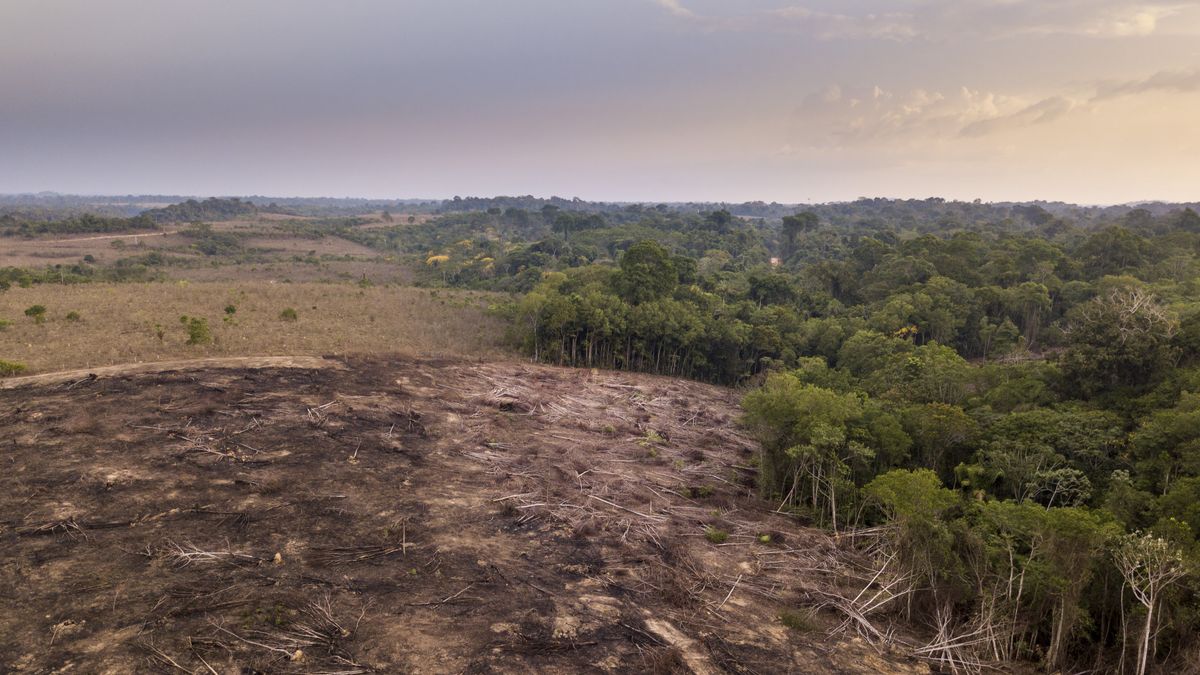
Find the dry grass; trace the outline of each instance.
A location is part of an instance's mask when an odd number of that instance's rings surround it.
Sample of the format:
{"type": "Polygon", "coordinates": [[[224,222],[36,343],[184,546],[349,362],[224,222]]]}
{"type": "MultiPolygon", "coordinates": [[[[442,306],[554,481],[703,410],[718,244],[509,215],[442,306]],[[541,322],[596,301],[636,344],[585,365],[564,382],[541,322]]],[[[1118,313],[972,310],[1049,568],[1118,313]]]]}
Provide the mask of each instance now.
{"type": "Polygon", "coordinates": [[[307,355],[388,353],[435,356],[501,356],[504,323],[486,312],[486,304],[499,298],[490,294],[389,287],[360,288],[349,284],[278,284],[263,282],[211,283],[170,282],[147,284],[103,284],[14,288],[0,295],[0,319],[9,319],[13,325],[0,332],[0,358],[27,364],[30,373],[160,360],[222,356],[307,355]],[[207,318],[215,343],[203,346],[186,346],[187,334],[178,317],[184,315],[207,318]],[[39,326],[22,314],[25,308],[37,304],[47,306],[47,321],[39,326]],[[281,310],[293,306],[300,316],[296,323],[279,320],[281,310]],[[226,305],[237,306],[232,322],[224,322],[226,305]],[[70,310],[81,313],[81,322],[69,322],[64,318],[70,310]],[[164,335],[160,341],[157,326],[161,326],[164,335]]]}

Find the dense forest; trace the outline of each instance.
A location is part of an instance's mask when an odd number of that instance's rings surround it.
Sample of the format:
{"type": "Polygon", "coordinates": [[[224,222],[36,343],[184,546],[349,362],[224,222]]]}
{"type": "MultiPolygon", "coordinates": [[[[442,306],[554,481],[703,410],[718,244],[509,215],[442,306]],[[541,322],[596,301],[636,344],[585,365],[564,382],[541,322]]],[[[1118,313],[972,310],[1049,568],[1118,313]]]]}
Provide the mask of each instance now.
{"type": "Polygon", "coordinates": [[[691,214],[668,207],[627,206],[606,212],[570,211],[548,203],[534,212],[513,207],[451,213],[429,223],[363,231],[361,243],[414,255],[430,283],[514,291],[518,297],[506,308],[522,346],[538,360],[567,365],[641,370],[746,386],[746,423],[763,444],[758,469],[762,494],[802,519],[851,537],[882,560],[891,608],[938,635],[963,667],[1019,659],[1057,669],[1145,671],[1160,663],[1194,669],[1200,657],[1200,543],[1200,217],[1191,207],[1053,212],[1041,206],[871,201],[794,213],[773,222],[718,210],[691,214]]]}

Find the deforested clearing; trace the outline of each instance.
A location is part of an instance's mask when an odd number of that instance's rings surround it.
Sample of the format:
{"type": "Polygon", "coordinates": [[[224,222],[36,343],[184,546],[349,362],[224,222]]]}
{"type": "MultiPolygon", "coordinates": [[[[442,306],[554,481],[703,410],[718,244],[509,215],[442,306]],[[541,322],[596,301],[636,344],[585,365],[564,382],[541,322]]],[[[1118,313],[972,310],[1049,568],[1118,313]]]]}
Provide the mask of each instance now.
{"type": "Polygon", "coordinates": [[[754,443],[736,426],[738,391],[640,374],[564,369],[518,363],[394,358],[200,363],[13,381],[0,394],[0,444],[6,449],[0,569],[0,662],[30,673],[72,668],[77,672],[687,672],[925,672],[926,666],[878,644],[855,618],[856,596],[869,581],[870,566],[850,545],[774,512],[755,493],[754,443]]]}

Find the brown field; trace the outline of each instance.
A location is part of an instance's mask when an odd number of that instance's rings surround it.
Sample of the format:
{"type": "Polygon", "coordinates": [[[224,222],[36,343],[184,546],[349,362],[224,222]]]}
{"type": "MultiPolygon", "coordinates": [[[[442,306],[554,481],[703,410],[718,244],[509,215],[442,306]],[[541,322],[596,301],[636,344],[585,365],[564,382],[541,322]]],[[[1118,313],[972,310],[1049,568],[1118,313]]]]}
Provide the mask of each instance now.
{"type": "Polygon", "coordinates": [[[255,361],[199,370],[193,365],[38,380],[0,391],[0,445],[6,450],[0,493],[0,672],[343,673],[918,673],[928,667],[861,640],[836,607],[871,581],[867,562],[822,532],[802,527],[754,494],[753,443],[736,427],[738,391],[645,375],[589,372],[502,362],[356,358],[317,362],[255,361]]]}
{"type": "Polygon", "coordinates": [[[122,257],[186,245],[191,241],[182,235],[173,234],[178,229],[173,227],[158,233],[149,233],[106,235],[78,235],[67,238],[45,238],[25,239],[13,237],[0,237],[0,267],[40,268],[56,264],[72,265],[80,262],[84,256],[91,255],[100,263],[111,263],[122,257]],[[113,246],[114,241],[123,242],[127,247],[119,250],[113,246]]]}
{"type": "Polygon", "coordinates": [[[375,259],[323,260],[315,264],[304,262],[286,261],[250,264],[184,267],[171,267],[164,270],[170,279],[209,282],[215,281],[300,282],[356,282],[364,278],[375,284],[410,285],[415,277],[413,271],[408,265],[376,258],[375,259]]]}
{"type": "MultiPolygon", "coordinates": [[[[100,264],[110,264],[121,258],[157,251],[167,252],[173,256],[192,257],[197,265],[205,265],[212,260],[186,250],[193,240],[177,233],[187,224],[168,224],[159,232],[134,232],[123,234],[72,235],[63,237],[47,236],[32,238],[0,237],[0,267],[42,268],[47,265],[78,263],[84,256],[91,255],[100,264]]],[[[259,250],[259,255],[276,258],[280,264],[288,264],[294,255],[326,256],[347,256],[365,260],[378,259],[381,253],[333,235],[316,238],[299,237],[287,232],[281,225],[309,219],[271,214],[265,214],[252,219],[213,222],[209,225],[214,231],[239,233],[244,236],[243,244],[246,248],[259,250]]],[[[165,272],[172,278],[187,278],[188,269],[166,268],[165,272]]],[[[375,221],[359,226],[365,229],[393,225],[382,221],[375,221]]],[[[403,224],[408,216],[397,216],[394,224],[403,224]]]]}
{"type": "Polygon", "coordinates": [[[32,372],[176,359],[221,356],[317,355],[363,353],[494,356],[503,353],[504,321],[487,313],[487,304],[504,298],[490,294],[379,286],[363,288],[348,284],[243,282],[46,285],[0,293],[0,317],[13,323],[0,333],[0,359],[25,363],[32,372]],[[187,332],[179,322],[182,315],[207,318],[215,343],[204,346],[187,346],[187,332]],[[37,303],[47,308],[47,322],[38,326],[22,312],[37,303]],[[300,314],[297,322],[280,320],[281,310],[291,307],[300,314]],[[223,321],[227,304],[238,308],[232,322],[223,321]],[[65,316],[73,310],[81,315],[81,321],[69,322],[65,316]],[[157,326],[165,333],[160,341],[157,326]]]}

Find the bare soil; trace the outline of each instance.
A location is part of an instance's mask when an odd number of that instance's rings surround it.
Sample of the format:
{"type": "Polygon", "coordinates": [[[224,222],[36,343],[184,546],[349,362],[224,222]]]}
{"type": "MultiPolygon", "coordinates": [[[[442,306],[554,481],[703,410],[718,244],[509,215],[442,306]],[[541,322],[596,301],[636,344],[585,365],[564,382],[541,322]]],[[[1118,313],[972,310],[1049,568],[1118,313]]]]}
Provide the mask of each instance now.
{"type": "Polygon", "coordinates": [[[802,612],[844,583],[856,560],[823,533],[803,527],[754,496],[753,444],[736,427],[738,392],[667,378],[459,360],[341,359],[327,361],[194,363],[17,381],[0,392],[0,445],[4,450],[0,497],[0,672],[366,673],[692,672],[701,673],[926,672],[924,667],[833,630],[842,618],[814,612],[798,630],[778,621],[782,611],[802,612]]]}

